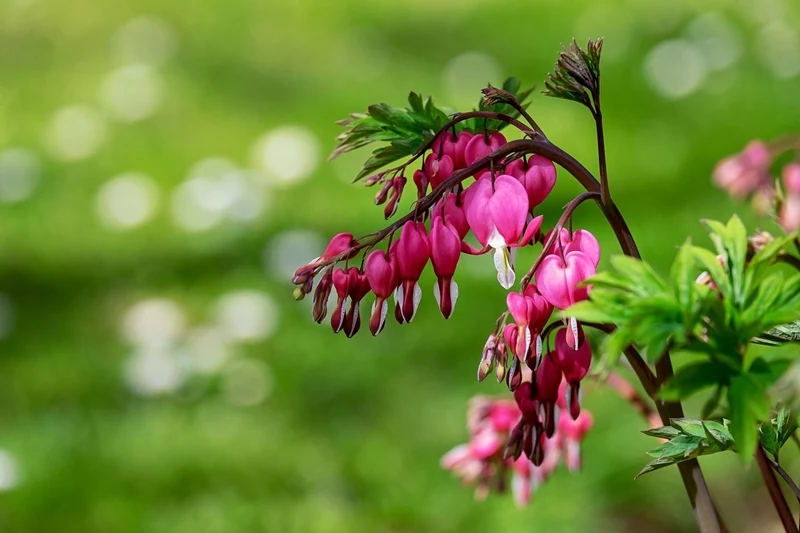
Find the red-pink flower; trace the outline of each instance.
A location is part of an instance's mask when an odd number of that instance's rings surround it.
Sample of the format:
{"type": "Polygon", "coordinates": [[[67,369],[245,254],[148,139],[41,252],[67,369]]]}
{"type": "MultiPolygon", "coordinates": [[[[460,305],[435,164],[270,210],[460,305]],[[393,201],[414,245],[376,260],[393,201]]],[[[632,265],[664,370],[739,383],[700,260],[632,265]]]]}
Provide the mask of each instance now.
{"type": "MultiPolygon", "coordinates": [[[[321,256],[314,259],[307,264],[298,268],[292,280],[293,284],[302,285],[311,278],[317,265],[321,262],[327,261],[349,250],[358,245],[358,243],[351,233],[339,233],[332,238],[321,256]]],[[[356,255],[358,251],[352,251],[341,259],[350,259],[356,255]]]]}
{"type": "Polygon", "coordinates": [[[527,193],[529,204],[529,209],[532,210],[543,202],[553,189],[556,183],[556,168],[553,162],[542,156],[535,154],[528,157],[527,163],[522,159],[516,159],[507,165],[505,171],[506,173],[515,177],[522,183],[527,193]]]}
{"type": "Polygon", "coordinates": [[[434,206],[431,212],[432,219],[439,217],[444,218],[444,221],[458,231],[459,236],[462,240],[468,233],[470,228],[466,216],[465,210],[462,204],[459,204],[459,195],[455,194],[447,194],[434,206]]]}
{"type": "MultiPolygon", "coordinates": [[[[558,237],[548,252],[550,254],[556,254],[565,255],[576,250],[582,252],[588,256],[596,266],[599,262],[600,258],[600,248],[599,243],[595,237],[588,230],[580,229],[574,232],[570,232],[567,228],[561,228],[558,237]]],[[[545,242],[551,237],[552,229],[545,237],[545,242]]]]}
{"type": "Polygon", "coordinates": [[[544,430],[547,437],[552,437],[556,429],[555,410],[555,406],[558,399],[559,389],[562,379],[562,371],[558,364],[554,361],[554,353],[550,352],[542,358],[542,362],[536,372],[537,394],[537,399],[544,408],[543,419],[544,430]]]}
{"type": "Polygon", "coordinates": [[[786,193],[780,208],[779,217],[779,222],[782,228],[788,232],[797,231],[800,227],[800,163],[790,163],[783,168],[783,176],[784,188],[786,193]]]}
{"type": "Polygon", "coordinates": [[[465,191],[465,205],[467,221],[483,249],[479,251],[473,249],[465,248],[469,253],[481,253],[494,248],[494,263],[497,270],[497,279],[504,288],[509,289],[516,280],[510,256],[510,249],[528,244],[541,226],[542,216],[534,218],[525,228],[528,215],[528,205],[527,194],[520,182],[511,176],[501,175],[496,178],[493,184],[490,177],[481,177],[465,191]]]}
{"type": "Polygon", "coordinates": [[[458,286],[453,278],[461,253],[461,239],[456,229],[443,221],[442,217],[437,217],[433,219],[431,232],[429,237],[431,260],[437,280],[434,286],[434,295],[441,312],[446,319],[452,316],[458,295],[458,286]]]}
{"type": "Polygon", "coordinates": [[[466,147],[473,138],[473,134],[463,131],[457,135],[453,149],[453,159],[456,170],[457,169],[465,168],[467,165],[465,157],[466,157],[466,147]]]}
{"type": "Polygon", "coordinates": [[[400,238],[393,246],[396,256],[399,285],[395,291],[396,316],[404,322],[412,321],[416,313],[422,294],[418,281],[430,257],[430,247],[424,223],[409,221],[402,228],[400,238]]]}
{"type": "Polygon", "coordinates": [[[494,131],[487,135],[479,134],[474,135],[466,144],[464,150],[464,158],[465,166],[469,166],[482,158],[487,156],[507,143],[506,139],[500,132],[494,131]]]}
{"type": "Polygon", "coordinates": [[[331,327],[336,334],[343,329],[346,311],[345,306],[349,293],[349,289],[350,277],[346,271],[342,268],[338,268],[333,271],[332,278],[333,285],[337,294],[337,300],[336,305],[331,317],[331,327]]]}
{"type": "Polygon", "coordinates": [[[530,283],[522,294],[516,293],[509,293],[506,298],[507,306],[517,326],[516,338],[517,344],[513,348],[516,355],[526,361],[531,355],[531,342],[535,344],[536,367],[541,356],[541,339],[540,334],[552,314],[553,307],[539,292],[535,284],[530,283]]]}
{"type": "Polygon", "coordinates": [[[543,258],[535,273],[536,282],[540,293],[556,308],[563,310],[578,302],[587,299],[589,288],[580,284],[596,273],[596,265],[593,259],[581,251],[571,251],[563,256],[557,251],[543,258]]]}
{"type": "Polygon", "coordinates": [[[587,374],[591,365],[591,348],[588,342],[582,342],[576,349],[570,345],[566,329],[562,328],[556,333],[555,344],[555,361],[561,369],[568,384],[567,395],[567,405],[573,418],[577,418],[580,412],[579,393],[580,382],[587,374]]]}
{"type": "Polygon", "coordinates": [[[376,296],[376,300],[373,304],[370,319],[370,330],[375,336],[383,329],[388,310],[388,299],[397,287],[398,283],[397,267],[393,259],[385,252],[381,250],[375,250],[368,257],[365,263],[365,271],[371,287],[376,296]]]}
{"type": "Polygon", "coordinates": [[[391,192],[389,195],[388,200],[384,209],[384,215],[387,220],[395,214],[405,186],[407,181],[405,177],[401,176],[396,176],[391,181],[391,192]]]}
{"type": "Polygon", "coordinates": [[[359,308],[361,300],[370,292],[370,284],[367,276],[355,267],[348,268],[348,297],[350,302],[350,306],[344,318],[344,330],[348,339],[357,333],[360,328],[360,313],[359,308]]]}

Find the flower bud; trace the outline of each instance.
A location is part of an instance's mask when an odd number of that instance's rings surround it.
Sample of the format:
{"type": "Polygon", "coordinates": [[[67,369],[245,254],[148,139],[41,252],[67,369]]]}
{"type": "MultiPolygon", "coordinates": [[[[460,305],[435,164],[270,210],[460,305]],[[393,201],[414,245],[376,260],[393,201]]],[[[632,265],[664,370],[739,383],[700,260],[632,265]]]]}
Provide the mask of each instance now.
{"type": "Polygon", "coordinates": [[[391,194],[384,209],[384,215],[386,219],[390,218],[396,213],[399,202],[402,196],[402,193],[407,181],[405,177],[401,176],[396,176],[391,182],[391,194]]]}
{"type": "Polygon", "coordinates": [[[322,276],[317,287],[314,294],[312,316],[315,322],[320,323],[324,320],[328,310],[327,306],[332,287],[332,269],[329,268],[322,276]]]}
{"type": "Polygon", "coordinates": [[[479,382],[484,380],[492,370],[495,360],[497,344],[497,339],[495,334],[493,332],[488,338],[484,346],[478,370],[477,377],[479,382]]]}

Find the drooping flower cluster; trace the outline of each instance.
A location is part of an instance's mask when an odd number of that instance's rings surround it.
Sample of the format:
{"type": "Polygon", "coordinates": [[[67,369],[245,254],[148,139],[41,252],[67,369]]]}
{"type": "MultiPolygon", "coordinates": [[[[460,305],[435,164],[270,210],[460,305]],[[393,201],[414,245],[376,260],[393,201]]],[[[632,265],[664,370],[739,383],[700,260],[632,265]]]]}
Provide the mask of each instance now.
{"type": "Polygon", "coordinates": [[[571,471],[579,471],[581,464],[580,443],[593,424],[591,414],[584,410],[576,421],[562,408],[558,410],[556,426],[550,437],[541,432],[536,436],[528,436],[522,447],[536,448],[540,458],[537,463],[530,461],[527,456],[515,455],[514,448],[519,446],[519,428],[525,416],[515,401],[479,396],[471,400],[466,421],[470,436],[469,443],[458,445],[442,457],[441,464],[444,468],[453,471],[465,484],[476,485],[476,497],[483,500],[491,489],[503,492],[508,486],[508,478],[511,477],[510,486],[516,503],[521,506],[529,502],[533,494],[552,474],[561,462],[571,471]],[[535,446],[531,439],[536,439],[535,446]]]}
{"type": "MultiPolygon", "coordinates": [[[[570,470],[579,467],[578,444],[591,423],[591,417],[580,408],[580,383],[589,371],[592,355],[581,326],[575,319],[561,318],[551,322],[555,310],[564,310],[588,297],[590,288],[583,283],[596,272],[601,250],[593,235],[585,230],[568,230],[563,219],[545,235],[542,231],[543,217],[534,213],[556,184],[556,166],[540,155],[500,157],[487,169],[470,172],[507,143],[500,132],[444,132],[431,144],[431,150],[413,176],[417,194],[413,211],[377,234],[358,239],[347,233],[336,234],[320,257],[298,269],[293,280],[300,298],[313,290],[313,317],[318,323],[326,318],[329,298],[334,291],[337,297],[330,319],[332,330],[352,336],[361,328],[360,301],[374,293],[368,324],[373,336],[382,331],[390,314],[402,325],[414,320],[423,294],[419,281],[429,262],[436,277],[432,292],[444,318],[452,317],[459,293],[455,278],[461,254],[482,255],[491,252],[500,285],[509,290],[516,283],[512,249],[544,243],[540,256],[517,291],[506,294],[507,311],[500,316],[484,347],[478,370],[478,380],[484,380],[491,372],[514,393],[514,402],[481,400],[474,403],[470,416],[471,443],[453,450],[442,462],[466,481],[479,483],[479,493],[499,484],[510,470],[514,475],[514,489],[518,501],[525,501],[563,457],[570,470]],[[384,250],[376,247],[384,239],[390,242],[384,250]],[[362,252],[361,267],[353,266],[362,252]],[[553,350],[549,337],[554,333],[553,350]]],[[[401,173],[392,176],[381,174],[367,180],[371,184],[383,183],[375,199],[388,219],[395,215],[407,181],[401,173]]]]}
{"type": "Polygon", "coordinates": [[[741,153],[726,158],[719,162],[714,171],[714,181],[721,187],[737,198],[752,198],[753,206],[757,213],[764,215],[774,213],[780,226],[788,233],[800,229],[800,162],[791,162],[782,167],[782,180],[775,180],[771,172],[772,165],[785,151],[800,149],[800,139],[782,139],[770,144],[757,140],[750,142],[741,153]]]}

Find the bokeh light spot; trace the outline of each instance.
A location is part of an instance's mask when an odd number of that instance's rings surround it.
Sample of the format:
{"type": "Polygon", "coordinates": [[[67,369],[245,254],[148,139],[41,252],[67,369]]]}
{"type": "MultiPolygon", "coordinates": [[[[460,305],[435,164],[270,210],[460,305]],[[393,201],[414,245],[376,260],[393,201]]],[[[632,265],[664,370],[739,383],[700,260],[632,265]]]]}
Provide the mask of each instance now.
{"type": "Polygon", "coordinates": [[[702,85],[706,77],[707,69],[699,49],[688,41],[676,39],[662,42],[653,48],[645,58],[644,69],[645,74],[652,87],[663,97],[669,99],[676,99],[685,97],[697,91],[702,85]]]}
{"type": "Polygon", "coordinates": [[[104,184],[98,192],[96,202],[96,209],[101,222],[110,229],[119,230],[131,229],[152,219],[156,212],[159,200],[159,190],[154,180],[145,174],[132,172],[116,176],[104,184]]]}

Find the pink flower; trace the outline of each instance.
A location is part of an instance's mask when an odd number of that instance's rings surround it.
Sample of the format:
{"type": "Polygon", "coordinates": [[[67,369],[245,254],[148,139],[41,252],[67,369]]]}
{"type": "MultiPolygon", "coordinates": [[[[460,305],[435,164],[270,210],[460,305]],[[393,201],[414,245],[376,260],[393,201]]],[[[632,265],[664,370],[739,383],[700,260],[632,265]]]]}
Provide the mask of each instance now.
{"type": "Polygon", "coordinates": [[[466,147],[473,138],[473,134],[462,130],[457,136],[454,144],[453,157],[454,164],[456,169],[465,168],[467,165],[465,157],[466,157],[466,147]]]}
{"type": "Polygon", "coordinates": [[[433,189],[439,186],[445,180],[450,177],[454,171],[454,165],[452,159],[447,155],[439,155],[432,153],[425,159],[424,168],[425,173],[433,189]]]}
{"type": "Polygon", "coordinates": [[[428,177],[423,170],[416,170],[413,175],[413,180],[417,188],[417,196],[419,200],[427,194],[427,190],[429,183],[428,177]]]}
{"type": "Polygon", "coordinates": [[[542,260],[535,273],[536,282],[540,293],[556,308],[563,310],[580,301],[585,300],[588,296],[588,287],[580,286],[581,283],[596,273],[596,265],[593,259],[582,251],[571,251],[562,256],[558,252],[548,255],[542,260]]]}
{"type": "Polygon", "coordinates": [[[786,165],[783,169],[782,176],[784,185],[787,195],[795,195],[800,196],[800,163],[796,162],[793,162],[786,165]]]}
{"type": "MultiPolygon", "coordinates": [[[[556,254],[565,255],[574,251],[578,251],[582,252],[588,256],[596,266],[599,262],[600,258],[600,247],[596,238],[587,230],[580,229],[572,233],[566,228],[561,228],[558,237],[548,252],[550,254],[556,254]]],[[[545,241],[549,239],[552,232],[552,229],[545,237],[545,241]]]]}
{"type": "Polygon", "coordinates": [[[350,306],[346,313],[344,320],[344,330],[347,337],[349,338],[356,334],[360,328],[360,313],[359,308],[361,300],[370,292],[370,284],[367,276],[355,267],[348,268],[348,295],[350,302],[350,306]]]}
{"type": "Polygon", "coordinates": [[[458,231],[458,234],[461,240],[468,234],[470,228],[463,205],[459,204],[459,195],[455,194],[446,194],[433,208],[431,212],[432,219],[440,217],[448,224],[458,231]]]}
{"type": "Polygon", "coordinates": [[[430,247],[424,223],[409,221],[403,226],[399,240],[393,246],[396,254],[398,277],[400,283],[395,291],[396,315],[403,322],[411,322],[415,315],[421,299],[422,294],[418,281],[430,257],[430,247]]]}
{"type": "Polygon", "coordinates": [[[727,191],[732,195],[738,197],[746,197],[764,186],[770,186],[769,166],[771,157],[768,146],[764,142],[756,140],[749,143],[740,154],[726,158],[719,162],[714,171],[714,180],[719,187],[727,191]]]}
{"type": "Polygon", "coordinates": [[[541,357],[541,339],[540,334],[552,314],[553,307],[538,291],[536,285],[531,283],[526,288],[523,294],[515,293],[509,293],[506,298],[507,306],[518,328],[516,337],[517,343],[514,349],[514,353],[526,362],[530,356],[531,343],[533,338],[536,348],[536,363],[534,367],[538,366],[538,362],[541,357]]]}
{"type": "MultiPolygon", "coordinates": [[[[321,256],[314,259],[307,264],[298,268],[292,280],[293,284],[298,285],[302,285],[310,279],[315,269],[319,263],[327,261],[339,255],[344,253],[358,245],[358,242],[353,238],[353,234],[349,233],[339,233],[332,238],[321,256]]],[[[341,258],[343,259],[352,259],[357,253],[357,251],[353,251],[341,258]]]]}
{"type": "Polygon", "coordinates": [[[397,268],[393,259],[385,252],[381,250],[375,250],[367,258],[365,264],[365,271],[371,287],[377,298],[372,307],[369,327],[372,334],[376,335],[383,329],[388,309],[388,299],[397,287],[398,283],[397,276],[397,268]]]}
{"type": "Polygon", "coordinates": [[[580,382],[587,374],[591,365],[591,348],[588,342],[582,342],[576,350],[568,341],[567,330],[563,328],[556,333],[555,344],[555,361],[561,369],[568,384],[566,394],[567,400],[567,406],[573,418],[577,418],[580,412],[579,393],[580,382]]]}
{"type": "Polygon", "coordinates": [[[507,143],[506,139],[500,132],[494,131],[487,135],[479,134],[474,135],[466,144],[464,150],[464,158],[465,166],[469,166],[473,164],[477,161],[487,156],[507,143]]]}
{"type": "Polygon", "coordinates": [[[437,279],[434,289],[434,295],[441,312],[446,319],[452,316],[458,295],[458,287],[453,278],[461,253],[461,239],[456,229],[443,221],[442,217],[433,218],[431,233],[429,238],[431,254],[431,260],[437,279]]]}
{"type": "Polygon", "coordinates": [[[467,220],[478,241],[484,248],[480,251],[464,249],[472,253],[483,253],[490,248],[494,249],[494,263],[498,273],[497,278],[503,288],[509,289],[514,284],[515,276],[510,256],[510,248],[518,247],[529,243],[542,224],[542,216],[534,218],[525,228],[528,212],[527,194],[520,182],[511,176],[501,175],[494,180],[494,185],[489,177],[483,177],[471,185],[465,192],[465,206],[467,220]]]}
{"type": "Polygon", "coordinates": [[[562,379],[562,371],[554,360],[554,354],[551,352],[543,357],[540,365],[536,373],[537,393],[537,398],[542,406],[544,407],[543,422],[545,433],[548,437],[552,437],[556,429],[555,410],[555,406],[558,398],[559,390],[562,379]]]}
{"type": "Polygon", "coordinates": [[[565,459],[565,463],[569,471],[574,472],[580,470],[581,466],[581,454],[580,445],[582,440],[593,425],[593,418],[588,411],[583,410],[575,420],[565,412],[560,413],[558,429],[562,439],[562,447],[565,459]]]}
{"type": "Polygon", "coordinates": [[[391,218],[396,212],[400,200],[402,196],[402,193],[407,181],[405,177],[401,176],[397,176],[391,180],[391,193],[384,209],[384,215],[386,219],[391,218]]]}
{"type": "Polygon", "coordinates": [[[345,306],[349,293],[349,289],[350,277],[346,271],[342,268],[338,268],[333,271],[332,277],[332,281],[337,294],[337,302],[331,317],[331,327],[336,334],[343,329],[346,311],[345,306]]]}
{"type": "Polygon", "coordinates": [[[556,181],[556,169],[553,162],[542,156],[535,154],[528,157],[527,163],[522,159],[516,159],[506,166],[506,173],[515,177],[521,182],[527,193],[529,204],[529,209],[532,210],[543,202],[554,188],[556,181]]]}
{"type": "Polygon", "coordinates": [[[312,316],[315,322],[320,323],[324,320],[328,310],[327,306],[332,287],[332,269],[328,268],[320,279],[314,294],[313,303],[312,316]]]}

